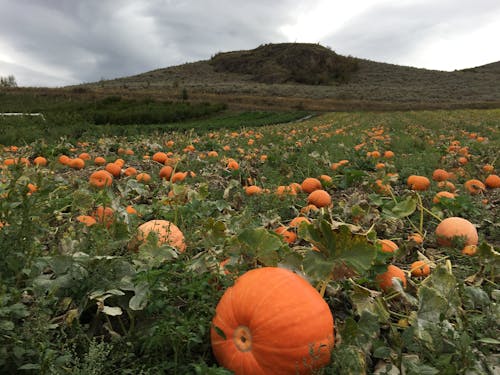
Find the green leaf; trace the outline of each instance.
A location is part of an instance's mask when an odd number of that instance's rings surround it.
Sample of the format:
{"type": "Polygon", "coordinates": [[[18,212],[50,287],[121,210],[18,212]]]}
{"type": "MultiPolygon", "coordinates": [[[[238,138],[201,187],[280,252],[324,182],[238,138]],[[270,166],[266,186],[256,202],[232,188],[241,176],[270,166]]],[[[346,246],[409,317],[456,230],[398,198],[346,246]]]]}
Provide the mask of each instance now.
{"type": "Polygon", "coordinates": [[[376,256],[377,250],[375,246],[369,242],[365,235],[357,234],[352,233],[348,226],[342,225],[336,229],[332,229],[331,225],[325,220],[318,220],[312,224],[303,223],[299,228],[299,236],[316,246],[320,252],[311,252],[307,254],[304,260],[304,268],[307,274],[313,277],[320,279],[335,278],[343,275],[337,275],[331,274],[336,270],[346,271],[341,268],[346,265],[355,273],[364,273],[371,267],[376,256]]]}
{"type": "Polygon", "coordinates": [[[381,296],[380,292],[368,289],[356,284],[354,284],[350,293],[350,297],[351,301],[355,308],[358,315],[362,315],[363,312],[366,311],[376,316],[377,316],[379,323],[386,323],[389,321],[390,315],[385,302],[381,296]]]}
{"type": "Polygon", "coordinates": [[[398,218],[400,219],[411,215],[415,212],[417,205],[417,198],[414,196],[407,196],[404,200],[400,201],[390,208],[384,208],[383,213],[385,216],[398,218]]]}
{"type": "Polygon", "coordinates": [[[239,234],[237,238],[245,253],[250,254],[254,254],[258,261],[267,266],[276,266],[279,259],[278,252],[282,245],[280,238],[275,234],[270,232],[263,228],[257,228],[255,229],[245,229],[239,234]]]}
{"type": "Polygon", "coordinates": [[[146,282],[142,282],[137,285],[136,285],[134,290],[135,294],[130,300],[129,303],[129,307],[133,310],[137,311],[138,310],[142,310],[147,305],[149,292],[149,284],[146,282]]]}

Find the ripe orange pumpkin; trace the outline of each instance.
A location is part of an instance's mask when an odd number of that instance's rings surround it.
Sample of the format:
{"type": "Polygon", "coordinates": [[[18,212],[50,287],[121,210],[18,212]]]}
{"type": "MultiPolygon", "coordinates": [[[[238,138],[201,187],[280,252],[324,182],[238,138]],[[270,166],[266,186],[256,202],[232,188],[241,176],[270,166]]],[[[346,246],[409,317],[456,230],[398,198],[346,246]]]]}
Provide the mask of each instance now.
{"type": "Polygon", "coordinates": [[[322,186],[321,181],[315,178],[309,177],[304,180],[301,185],[302,191],[306,193],[311,193],[315,190],[323,189],[322,188],[322,186]]]}
{"type": "Polygon", "coordinates": [[[408,177],[407,182],[408,186],[413,190],[422,191],[424,191],[428,189],[430,185],[430,182],[428,178],[424,176],[412,175],[408,177]]]}
{"type": "Polygon", "coordinates": [[[85,162],[83,159],[79,158],[74,158],[69,161],[69,165],[71,168],[79,170],[85,167],[85,162]]]}
{"type": "Polygon", "coordinates": [[[494,174],[490,174],[485,180],[485,185],[489,188],[493,189],[496,188],[500,188],[500,178],[499,176],[494,174]]]}
{"type": "Polygon", "coordinates": [[[97,222],[95,218],[89,215],[80,215],[75,219],[78,221],[89,227],[96,224],[97,222]]]}
{"type": "Polygon", "coordinates": [[[430,266],[424,261],[416,261],[411,264],[410,269],[411,275],[417,277],[428,276],[430,273],[430,266]]]}
{"type": "Polygon", "coordinates": [[[167,159],[168,159],[168,155],[166,153],[162,152],[157,152],[152,156],[152,160],[153,160],[162,164],[164,164],[167,159]]]}
{"type": "Polygon", "coordinates": [[[47,164],[48,163],[46,158],[42,156],[39,156],[34,159],[34,164],[38,166],[46,166],[47,164]]]}
{"type": "Polygon", "coordinates": [[[389,265],[386,272],[383,273],[376,276],[376,281],[377,279],[378,284],[382,290],[387,291],[393,287],[392,278],[399,278],[402,283],[404,288],[406,288],[406,277],[404,271],[398,267],[393,265],[389,265]]]}
{"type": "Polygon", "coordinates": [[[312,204],[319,208],[324,207],[330,206],[332,204],[332,200],[330,194],[324,190],[320,189],[314,191],[310,193],[307,199],[308,204],[312,204]]]}
{"type": "Polygon", "coordinates": [[[436,194],[433,198],[433,203],[437,204],[440,203],[441,199],[444,198],[451,199],[455,199],[456,195],[456,194],[446,191],[441,191],[437,193],[436,194]]]}
{"type": "Polygon", "coordinates": [[[234,285],[227,289],[217,306],[211,329],[211,342],[213,351],[218,363],[237,374],[265,375],[310,374],[330,362],[330,353],[334,346],[334,320],[329,307],[317,291],[304,279],[288,270],[274,267],[265,267],[252,270],[239,277],[234,285]]]}
{"type": "Polygon", "coordinates": [[[389,253],[394,253],[395,251],[399,249],[398,245],[392,241],[387,239],[383,239],[378,241],[379,243],[382,247],[382,252],[389,253]]]}
{"type": "Polygon", "coordinates": [[[170,179],[174,170],[172,166],[168,165],[165,166],[160,169],[159,175],[161,179],[171,180],[170,179]]]}
{"type": "Polygon", "coordinates": [[[287,230],[288,229],[284,226],[280,226],[274,230],[274,232],[282,236],[285,242],[289,243],[287,244],[292,244],[297,239],[297,235],[295,232],[287,230]]]}
{"type": "Polygon", "coordinates": [[[105,170],[107,171],[115,177],[119,177],[121,173],[121,166],[115,163],[108,163],[107,165],[106,163],[105,170]]]}
{"type": "Polygon", "coordinates": [[[475,179],[471,179],[467,181],[464,184],[465,189],[471,194],[474,195],[478,194],[482,192],[486,189],[485,185],[479,180],[475,179]]]}
{"type": "Polygon", "coordinates": [[[188,172],[177,172],[175,173],[174,173],[171,179],[172,184],[173,183],[180,182],[184,181],[187,176],[188,172]]]}
{"type": "Polygon", "coordinates": [[[139,182],[147,183],[151,181],[151,175],[147,173],[143,172],[136,175],[136,180],[139,182]]]}
{"type": "Polygon", "coordinates": [[[163,244],[167,244],[171,246],[181,252],[183,252],[186,250],[186,246],[184,236],[181,230],[174,224],[166,220],[151,220],[139,226],[137,238],[140,242],[144,242],[148,236],[151,232],[155,232],[157,236],[158,240],[157,245],[160,246],[163,244]]]}
{"type": "Polygon", "coordinates": [[[99,156],[94,159],[94,164],[97,165],[101,166],[106,164],[106,159],[102,157],[99,156]]]}
{"type": "Polygon", "coordinates": [[[457,237],[461,237],[465,239],[465,245],[477,245],[478,241],[478,234],[476,229],[474,225],[469,221],[465,219],[458,217],[450,217],[443,220],[436,228],[435,232],[437,239],[438,244],[442,246],[449,246],[452,244],[453,238],[457,237]]]}
{"type": "Polygon", "coordinates": [[[442,169],[437,169],[433,171],[432,179],[435,181],[444,181],[449,179],[449,174],[446,170],[442,169]]]}
{"type": "Polygon", "coordinates": [[[262,193],[262,188],[258,187],[260,186],[253,185],[249,185],[251,186],[247,186],[244,188],[246,195],[250,196],[255,195],[262,193]]]}
{"type": "Polygon", "coordinates": [[[113,181],[113,177],[110,173],[105,170],[99,170],[92,173],[89,178],[89,182],[91,186],[98,188],[103,188],[111,185],[113,181]]]}

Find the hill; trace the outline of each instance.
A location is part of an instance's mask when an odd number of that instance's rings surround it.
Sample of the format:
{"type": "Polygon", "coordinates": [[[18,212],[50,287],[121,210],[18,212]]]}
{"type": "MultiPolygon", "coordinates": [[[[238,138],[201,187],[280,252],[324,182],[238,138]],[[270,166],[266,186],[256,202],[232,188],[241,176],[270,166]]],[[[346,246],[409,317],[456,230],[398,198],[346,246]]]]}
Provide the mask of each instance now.
{"type": "Polygon", "coordinates": [[[431,108],[500,107],[500,62],[469,69],[450,72],[430,70],[377,62],[359,58],[342,56],[329,49],[316,44],[283,43],[264,45],[252,50],[218,53],[210,59],[156,70],[133,76],[87,84],[73,89],[80,89],[124,95],[142,95],[165,98],[179,98],[181,92],[191,100],[222,101],[233,107],[250,108],[301,108],[314,110],[349,109],[404,109],[431,108]]]}

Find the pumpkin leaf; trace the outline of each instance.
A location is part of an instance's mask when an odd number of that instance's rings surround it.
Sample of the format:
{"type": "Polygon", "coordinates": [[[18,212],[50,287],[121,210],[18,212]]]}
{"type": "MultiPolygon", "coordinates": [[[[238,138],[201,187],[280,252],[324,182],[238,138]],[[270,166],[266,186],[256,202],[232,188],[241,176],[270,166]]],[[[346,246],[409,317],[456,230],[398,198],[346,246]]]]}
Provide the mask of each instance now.
{"type": "Polygon", "coordinates": [[[213,326],[213,327],[217,334],[223,338],[225,340],[227,340],[227,338],[223,330],[217,326],[213,326]]]}
{"type": "MultiPolygon", "coordinates": [[[[334,271],[345,270],[346,265],[352,272],[361,274],[366,272],[372,265],[377,253],[375,246],[369,242],[365,235],[352,233],[348,226],[342,225],[335,229],[325,220],[319,220],[311,224],[303,223],[299,228],[299,236],[316,246],[320,252],[313,251],[307,254],[304,260],[304,269],[311,277],[315,277],[320,279],[337,278],[334,271]]],[[[344,276],[348,276],[347,272],[344,276]]]]}
{"type": "Polygon", "coordinates": [[[279,260],[278,251],[281,248],[282,244],[279,237],[275,234],[270,232],[263,228],[258,228],[254,229],[245,229],[238,235],[237,239],[242,248],[243,252],[254,256],[258,261],[267,266],[276,266],[279,260]]]}
{"type": "Polygon", "coordinates": [[[417,198],[414,196],[407,196],[405,199],[397,203],[389,209],[384,207],[383,214],[388,217],[403,218],[411,215],[415,212],[417,205],[417,198]]]}

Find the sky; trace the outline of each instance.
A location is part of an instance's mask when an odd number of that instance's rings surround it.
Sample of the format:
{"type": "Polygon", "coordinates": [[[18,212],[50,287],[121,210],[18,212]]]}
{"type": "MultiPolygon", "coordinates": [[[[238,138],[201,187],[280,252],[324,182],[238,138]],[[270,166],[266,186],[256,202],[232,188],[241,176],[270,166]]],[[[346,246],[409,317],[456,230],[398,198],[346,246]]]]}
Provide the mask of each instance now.
{"type": "Polygon", "coordinates": [[[57,87],[133,75],[156,69],[207,59],[219,52],[250,49],[266,43],[296,42],[319,43],[338,53],[377,61],[429,69],[452,71],[500,61],[500,0],[494,0],[215,0],[0,0],[0,76],[14,75],[19,86],[40,86],[57,87]]]}

